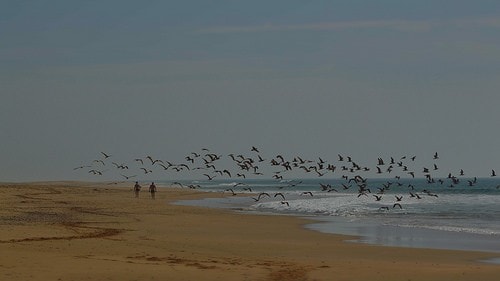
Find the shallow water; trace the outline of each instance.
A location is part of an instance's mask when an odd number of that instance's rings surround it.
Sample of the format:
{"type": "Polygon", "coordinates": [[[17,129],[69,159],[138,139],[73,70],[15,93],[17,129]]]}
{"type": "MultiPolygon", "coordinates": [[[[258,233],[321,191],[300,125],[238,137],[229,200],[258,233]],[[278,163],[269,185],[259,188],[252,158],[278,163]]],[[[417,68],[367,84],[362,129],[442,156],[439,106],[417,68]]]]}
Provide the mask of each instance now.
{"type": "Polygon", "coordinates": [[[322,181],[323,185],[328,183],[338,191],[328,192],[321,190],[318,180],[293,180],[293,187],[286,182],[259,180],[250,180],[235,186],[237,182],[225,181],[197,182],[202,190],[222,193],[231,188],[238,195],[226,197],[178,202],[181,204],[231,209],[249,212],[256,212],[287,215],[304,216],[316,221],[305,227],[313,230],[330,233],[359,236],[358,242],[391,246],[482,251],[500,253],[500,191],[496,187],[500,182],[495,179],[479,179],[477,184],[472,188],[464,184],[451,188],[438,184],[430,185],[423,180],[406,181],[394,184],[382,194],[376,194],[382,197],[377,201],[374,191],[387,184],[387,180],[377,179],[368,181],[373,193],[360,196],[354,188],[343,188],[347,184],[339,180],[322,181]],[[258,199],[257,194],[262,192],[269,194],[258,199]],[[282,199],[278,192],[284,195],[287,201],[282,199]],[[419,200],[410,194],[419,194],[419,200]],[[400,202],[401,208],[392,205],[400,202]],[[242,188],[252,188],[252,192],[242,188]],[[250,196],[237,196],[243,193],[250,196]]]}

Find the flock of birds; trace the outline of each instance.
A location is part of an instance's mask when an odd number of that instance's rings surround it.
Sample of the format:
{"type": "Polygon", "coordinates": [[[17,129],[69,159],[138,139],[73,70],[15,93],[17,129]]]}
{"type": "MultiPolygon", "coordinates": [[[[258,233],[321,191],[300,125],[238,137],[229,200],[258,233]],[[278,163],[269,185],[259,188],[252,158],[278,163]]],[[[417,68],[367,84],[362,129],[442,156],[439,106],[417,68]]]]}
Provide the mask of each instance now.
{"type": "MultiPolygon", "coordinates": [[[[251,199],[257,202],[264,198],[279,198],[281,203],[290,206],[282,189],[298,186],[303,181],[290,179],[297,178],[297,174],[304,173],[303,178],[338,178],[343,182],[338,186],[333,186],[326,181],[319,180],[318,192],[337,192],[356,189],[357,198],[363,196],[372,197],[376,201],[380,201],[393,186],[408,188],[408,198],[420,199],[424,196],[439,197],[427,188],[419,190],[411,183],[403,184],[400,179],[411,179],[423,177],[429,185],[439,185],[452,188],[464,181],[471,187],[475,186],[478,181],[477,177],[466,177],[465,171],[461,169],[455,173],[449,172],[447,176],[438,178],[433,176],[439,169],[439,155],[436,151],[432,156],[433,163],[420,169],[414,167],[416,156],[403,156],[398,158],[390,157],[386,159],[378,158],[374,170],[366,165],[361,165],[351,157],[338,154],[336,161],[327,161],[319,157],[313,160],[298,156],[287,158],[279,154],[271,158],[264,157],[256,146],[252,146],[249,150],[247,155],[233,153],[226,155],[215,153],[208,149],[204,148],[196,152],[192,152],[185,156],[182,162],[174,162],[158,159],[149,155],[133,159],[133,164],[116,162],[111,154],[104,152],[90,163],[76,167],[72,170],[81,170],[93,175],[101,176],[112,171],[117,171],[124,182],[161,171],[178,173],[187,172],[195,173],[209,181],[216,179],[242,179],[234,182],[233,186],[224,190],[235,196],[243,192],[253,192],[252,187],[244,181],[249,178],[271,179],[279,183],[276,192],[272,195],[267,192],[261,192],[251,199]],[[388,180],[376,188],[371,185],[366,174],[371,171],[388,180]]],[[[403,196],[394,195],[394,204],[387,206],[381,206],[380,210],[388,210],[392,207],[402,209],[403,196]]],[[[202,187],[196,184],[185,185],[179,182],[173,182],[171,186],[187,187],[193,189],[202,187]]],[[[315,192],[305,191],[300,194],[306,196],[314,196],[315,192]]],[[[497,177],[496,172],[492,169],[489,177],[497,177]]],[[[495,188],[500,189],[500,184],[495,188]]]]}

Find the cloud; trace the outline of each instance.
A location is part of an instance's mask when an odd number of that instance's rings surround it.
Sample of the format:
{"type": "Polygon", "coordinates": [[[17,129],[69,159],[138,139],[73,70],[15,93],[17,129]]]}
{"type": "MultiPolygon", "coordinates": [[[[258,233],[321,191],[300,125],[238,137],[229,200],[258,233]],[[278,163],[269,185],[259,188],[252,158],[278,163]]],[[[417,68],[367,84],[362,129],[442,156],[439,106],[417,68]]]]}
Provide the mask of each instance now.
{"type": "Polygon", "coordinates": [[[348,21],[344,22],[328,22],[291,25],[280,25],[270,24],[251,26],[223,26],[207,28],[200,31],[207,33],[231,33],[254,32],[272,32],[277,31],[324,30],[336,30],[355,29],[378,28],[384,28],[391,27],[401,29],[419,30],[428,28],[429,24],[425,22],[399,21],[348,21]]]}
{"type": "Polygon", "coordinates": [[[388,29],[411,32],[423,32],[430,31],[432,28],[444,26],[459,27],[463,28],[468,27],[487,27],[500,28],[500,18],[480,18],[478,19],[437,20],[382,20],[360,21],[326,22],[317,23],[297,24],[280,25],[274,24],[268,24],[248,26],[217,26],[201,29],[200,32],[205,33],[234,33],[267,32],[300,31],[316,30],[317,31],[363,29],[388,29]]]}
{"type": "Polygon", "coordinates": [[[460,27],[485,27],[496,28],[500,28],[500,18],[477,18],[479,19],[474,19],[458,20],[450,22],[450,25],[454,25],[460,27]]]}

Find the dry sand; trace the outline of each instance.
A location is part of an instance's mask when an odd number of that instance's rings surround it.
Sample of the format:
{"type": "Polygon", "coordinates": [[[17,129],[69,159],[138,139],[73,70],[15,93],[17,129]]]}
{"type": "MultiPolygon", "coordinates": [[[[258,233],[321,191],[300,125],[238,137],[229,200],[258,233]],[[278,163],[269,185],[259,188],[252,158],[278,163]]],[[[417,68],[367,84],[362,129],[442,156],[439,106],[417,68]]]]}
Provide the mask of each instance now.
{"type": "Polygon", "coordinates": [[[160,187],[156,200],[151,200],[144,187],[139,198],[134,198],[131,186],[121,187],[102,184],[59,182],[55,183],[0,184],[0,280],[238,280],[458,280],[500,280],[500,265],[477,262],[496,256],[490,253],[386,247],[344,242],[352,237],[319,233],[302,228],[307,220],[286,216],[242,214],[229,211],[167,204],[176,200],[225,195],[175,188],[160,187]]]}

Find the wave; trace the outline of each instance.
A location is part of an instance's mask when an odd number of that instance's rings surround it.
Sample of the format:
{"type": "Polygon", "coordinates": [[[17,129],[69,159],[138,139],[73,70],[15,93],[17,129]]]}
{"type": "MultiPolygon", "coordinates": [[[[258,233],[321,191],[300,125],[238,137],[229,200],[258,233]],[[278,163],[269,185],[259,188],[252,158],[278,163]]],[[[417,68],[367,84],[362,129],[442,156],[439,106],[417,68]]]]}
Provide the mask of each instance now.
{"type": "Polygon", "coordinates": [[[399,225],[394,225],[399,227],[414,228],[421,228],[435,230],[451,232],[468,233],[472,234],[495,235],[500,235],[500,230],[489,229],[485,228],[478,228],[472,227],[441,225],[423,225],[403,224],[397,224],[399,225]]]}

